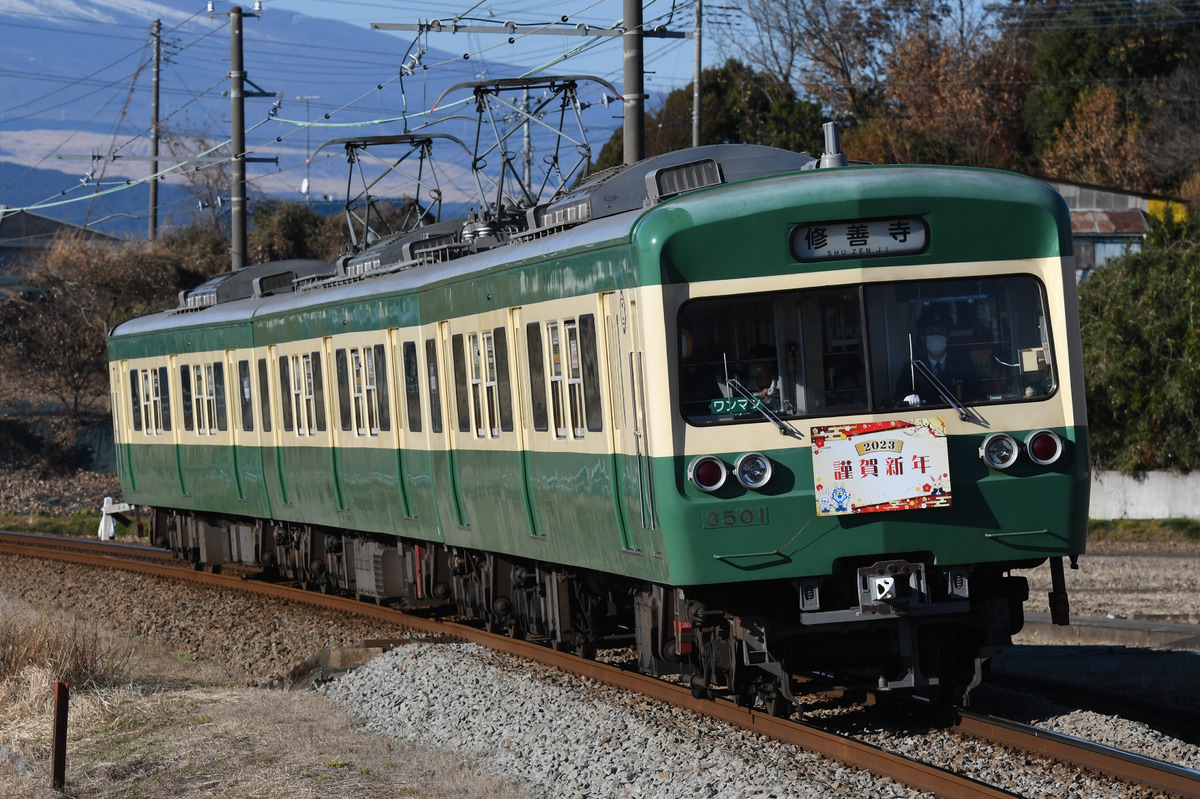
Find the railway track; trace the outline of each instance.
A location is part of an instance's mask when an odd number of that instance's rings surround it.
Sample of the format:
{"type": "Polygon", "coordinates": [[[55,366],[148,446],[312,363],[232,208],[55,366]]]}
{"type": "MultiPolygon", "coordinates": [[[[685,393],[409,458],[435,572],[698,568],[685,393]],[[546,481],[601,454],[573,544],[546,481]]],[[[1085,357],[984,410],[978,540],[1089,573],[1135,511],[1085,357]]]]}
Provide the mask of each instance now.
{"type": "MultiPolygon", "coordinates": [[[[245,575],[213,574],[180,567],[162,550],[71,539],[0,533],[0,552],[53,559],[155,575],[292,600],[345,613],[351,613],[447,640],[472,642],[626,690],[761,734],[827,757],[838,762],[896,780],[912,788],[946,797],[1006,797],[1019,795],[989,785],[936,764],[920,762],[819,727],[735,706],[732,702],[696,698],[688,688],[531,643],[493,634],[467,625],[429,618],[340,596],[305,591],[291,586],[247,579],[245,575]]],[[[947,725],[957,733],[1099,773],[1163,795],[1200,798],[1200,774],[1192,770],[1017,723],[958,711],[947,725]]]]}

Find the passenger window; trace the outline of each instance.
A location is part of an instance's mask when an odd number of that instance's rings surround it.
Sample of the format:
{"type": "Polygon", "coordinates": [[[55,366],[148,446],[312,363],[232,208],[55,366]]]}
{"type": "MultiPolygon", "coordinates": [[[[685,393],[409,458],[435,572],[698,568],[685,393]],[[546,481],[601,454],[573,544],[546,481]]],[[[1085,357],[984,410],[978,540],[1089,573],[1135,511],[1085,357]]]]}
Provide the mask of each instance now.
{"type": "Polygon", "coordinates": [[[325,410],[321,358],[319,352],[312,352],[309,356],[305,356],[306,366],[309,370],[310,382],[308,386],[308,401],[310,405],[310,413],[315,413],[315,425],[317,431],[325,431],[327,426],[325,410]]]}
{"type": "Polygon", "coordinates": [[[500,429],[505,432],[512,432],[514,428],[511,393],[511,384],[507,354],[506,330],[502,326],[493,330],[493,338],[495,349],[495,362],[499,412],[500,429]]]}
{"type": "Polygon", "coordinates": [[[260,400],[260,411],[262,419],[262,432],[272,432],[271,415],[271,409],[268,374],[268,365],[265,357],[258,359],[258,376],[260,400]]]}
{"type": "Polygon", "coordinates": [[[458,421],[458,431],[463,432],[470,432],[471,426],[469,401],[468,395],[466,357],[462,333],[452,336],[452,351],[455,387],[456,406],[458,421]]]}
{"type": "Polygon", "coordinates": [[[558,438],[566,438],[566,425],[564,409],[563,369],[561,348],[559,336],[559,328],[557,322],[551,322],[546,324],[550,345],[550,391],[551,404],[554,417],[554,425],[555,433],[558,438]]]}
{"type": "Polygon", "coordinates": [[[476,435],[481,438],[485,436],[485,429],[487,425],[481,405],[481,393],[483,381],[483,371],[479,335],[472,333],[469,337],[469,341],[471,353],[471,383],[476,435]]]}
{"type": "Polygon", "coordinates": [[[280,383],[281,416],[284,430],[288,432],[293,431],[293,394],[289,377],[289,356],[283,355],[278,358],[279,365],[280,383]]]}
{"type": "Polygon", "coordinates": [[[130,379],[129,377],[131,391],[133,426],[135,431],[142,431],[142,407],[140,397],[140,391],[139,387],[140,381],[138,370],[135,369],[130,371],[130,379]]]}
{"type": "Polygon", "coordinates": [[[527,348],[531,392],[531,411],[534,430],[543,432],[548,430],[548,418],[546,398],[545,368],[544,364],[541,328],[539,323],[531,322],[526,325],[527,348]]]}
{"type": "Polygon", "coordinates": [[[567,334],[569,363],[567,378],[572,433],[575,438],[583,438],[585,434],[585,418],[583,400],[582,370],[577,326],[575,320],[566,320],[563,325],[567,334]]]}
{"type": "Polygon", "coordinates": [[[167,367],[159,367],[158,372],[158,380],[160,388],[161,409],[162,429],[167,432],[171,431],[171,414],[168,376],[169,378],[169,371],[167,367]]]}
{"type": "Polygon", "coordinates": [[[436,339],[431,338],[426,340],[426,360],[429,380],[428,385],[430,404],[431,428],[434,433],[442,433],[442,411],[440,403],[440,392],[438,378],[438,368],[436,339]]]}
{"type": "Polygon", "coordinates": [[[350,393],[348,355],[346,349],[340,348],[335,351],[335,363],[340,423],[341,430],[348,431],[353,429],[350,393]]]}
{"type": "MultiPolygon", "coordinates": [[[[211,386],[211,380],[205,380],[206,371],[204,365],[195,365],[194,370],[194,391],[197,433],[201,435],[208,435],[210,431],[208,422],[211,422],[211,415],[206,415],[206,386],[211,386]]],[[[207,370],[209,378],[211,378],[211,364],[207,370]]]]}
{"type": "Polygon", "coordinates": [[[587,430],[591,432],[601,432],[603,428],[596,330],[594,315],[588,314],[579,317],[579,323],[584,399],[587,430]]]}
{"type": "Polygon", "coordinates": [[[389,385],[387,377],[388,372],[386,362],[386,346],[379,344],[374,346],[375,388],[377,395],[378,426],[380,431],[390,431],[390,402],[389,385]]]}
{"type": "Polygon", "coordinates": [[[212,385],[210,389],[215,399],[216,425],[218,430],[223,431],[228,430],[228,424],[223,363],[215,362],[212,368],[212,385]]]}
{"type": "Polygon", "coordinates": [[[419,389],[419,367],[415,342],[403,342],[403,364],[408,427],[411,432],[421,432],[420,394],[419,389]]]}
{"type": "Polygon", "coordinates": [[[253,417],[253,409],[250,367],[248,360],[239,360],[238,365],[238,371],[240,390],[240,411],[242,419],[242,427],[244,431],[250,432],[254,430],[253,417]]]}
{"type": "Polygon", "coordinates": [[[183,413],[184,425],[185,431],[194,431],[194,426],[192,396],[191,365],[184,365],[180,366],[181,396],[181,405],[183,413]]]}

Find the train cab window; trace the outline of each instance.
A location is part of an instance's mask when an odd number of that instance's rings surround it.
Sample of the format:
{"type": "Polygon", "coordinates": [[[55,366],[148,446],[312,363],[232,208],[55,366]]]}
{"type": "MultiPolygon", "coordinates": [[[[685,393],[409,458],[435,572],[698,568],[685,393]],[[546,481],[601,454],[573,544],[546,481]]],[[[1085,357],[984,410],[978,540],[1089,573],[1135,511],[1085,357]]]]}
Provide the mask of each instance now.
{"type": "Polygon", "coordinates": [[[442,413],[440,401],[440,392],[438,376],[438,366],[436,340],[431,338],[426,340],[425,346],[428,375],[428,387],[430,403],[430,416],[432,433],[442,433],[442,413]]]}
{"type": "Polygon", "coordinates": [[[419,374],[419,365],[415,341],[403,342],[403,362],[404,390],[409,431],[416,433],[422,431],[422,421],[420,405],[419,374]]]}
{"type": "Polygon", "coordinates": [[[1046,396],[1056,388],[1044,291],[1035,279],[1026,275],[991,278],[881,283],[697,300],[685,304],[679,311],[679,407],[685,419],[696,425],[767,421],[770,415],[793,418],[1030,400],[1046,396]]]}
{"type": "Polygon", "coordinates": [[[270,396],[268,374],[268,364],[266,358],[259,358],[257,365],[259,390],[260,408],[262,431],[268,433],[272,431],[270,396]]]}
{"type": "Polygon", "coordinates": [[[166,367],[159,367],[157,379],[160,399],[161,411],[162,431],[169,432],[172,428],[169,382],[169,369],[166,367]]]}
{"type": "Polygon", "coordinates": [[[452,338],[452,352],[455,388],[456,407],[459,432],[470,432],[471,424],[465,348],[463,334],[455,334],[452,338]]]}
{"type": "Polygon", "coordinates": [[[495,365],[497,378],[498,408],[500,429],[505,432],[512,432],[514,428],[511,394],[511,383],[507,351],[507,338],[505,328],[499,327],[494,329],[492,337],[495,349],[495,365]]]}
{"type": "Polygon", "coordinates": [[[289,371],[289,356],[284,355],[278,357],[280,382],[281,417],[283,429],[289,433],[293,430],[292,404],[293,400],[289,371]]]}
{"type": "Polygon", "coordinates": [[[253,417],[252,385],[250,371],[250,365],[248,360],[239,360],[238,365],[238,374],[240,405],[240,412],[243,431],[252,432],[254,428],[253,417]]]}
{"type": "Polygon", "coordinates": [[[217,430],[224,431],[228,429],[228,420],[223,362],[215,362],[212,366],[210,385],[211,398],[215,412],[216,426],[217,430]]]}
{"type": "Polygon", "coordinates": [[[130,384],[132,402],[131,407],[134,431],[142,432],[142,404],[140,398],[140,380],[138,370],[135,369],[130,371],[130,376],[129,380],[130,384]]]}
{"type": "Polygon", "coordinates": [[[192,401],[193,401],[192,393],[191,372],[192,367],[186,364],[180,366],[181,407],[183,415],[184,429],[189,432],[194,431],[194,422],[192,401]]]}
{"type": "Polygon", "coordinates": [[[566,438],[566,422],[563,403],[564,399],[562,356],[558,322],[550,322],[546,325],[550,346],[550,398],[554,421],[554,428],[557,438],[566,438]]]}
{"type": "Polygon", "coordinates": [[[868,286],[865,291],[867,311],[872,322],[872,377],[881,408],[1036,401],[1053,393],[1058,386],[1045,293],[1040,283],[1029,275],[980,279],[926,281],[868,286]]]}
{"type": "Polygon", "coordinates": [[[532,419],[534,430],[543,432],[548,430],[548,418],[546,394],[546,384],[541,327],[536,321],[526,325],[526,335],[531,393],[531,403],[532,419]]]}
{"type": "Polygon", "coordinates": [[[596,328],[594,315],[587,314],[579,316],[579,326],[584,400],[586,420],[586,429],[590,432],[603,432],[596,328]]]}

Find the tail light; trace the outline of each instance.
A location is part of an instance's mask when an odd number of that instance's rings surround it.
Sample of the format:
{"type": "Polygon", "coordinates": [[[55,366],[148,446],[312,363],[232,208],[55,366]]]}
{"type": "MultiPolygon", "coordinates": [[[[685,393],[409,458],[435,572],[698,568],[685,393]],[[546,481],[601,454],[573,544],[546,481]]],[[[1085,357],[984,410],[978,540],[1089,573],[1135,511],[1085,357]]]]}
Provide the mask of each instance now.
{"type": "Polygon", "coordinates": [[[1062,440],[1057,434],[1049,430],[1043,429],[1032,432],[1025,440],[1025,449],[1028,456],[1034,463],[1045,466],[1052,464],[1060,458],[1064,449],[1062,440]]]}
{"type": "Polygon", "coordinates": [[[692,461],[688,469],[688,479],[700,490],[710,493],[719,489],[724,483],[728,475],[728,471],[723,461],[713,456],[702,456],[692,461]]]}

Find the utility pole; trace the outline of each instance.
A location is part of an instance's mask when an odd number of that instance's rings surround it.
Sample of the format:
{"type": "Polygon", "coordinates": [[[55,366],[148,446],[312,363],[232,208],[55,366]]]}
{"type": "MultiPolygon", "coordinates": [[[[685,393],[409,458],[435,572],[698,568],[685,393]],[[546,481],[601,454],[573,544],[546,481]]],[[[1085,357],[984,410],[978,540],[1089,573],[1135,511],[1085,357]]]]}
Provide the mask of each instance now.
{"type": "Polygon", "coordinates": [[[159,127],[159,102],[161,43],[161,20],[155,19],[152,26],[153,43],[153,75],[152,86],[150,160],[149,206],[148,217],[149,223],[148,240],[154,242],[157,238],[158,173],[159,127]]]}
{"type": "Polygon", "coordinates": [[[227,14],[214,13],[214,0],[208,0],[209,18],[227,16],[230,20],[230,38],[231,44],[230,67],[231,129],[231,272],[245,267],[246,257],[247,222],[245,165],[247,161],[262,161],[258,158],[247,158],[245,148],[245,126],[244,101],[246,96],[255,97],[279,96],[264,92],[255,84],[247,79],[243,62],[242,23],[243,17],[262,17],[261,0],[255,0],[253,11],[244,13],[240,6],[233,6],[227,14]],[[246,93],[244,87],[248,81],[257,91],[246,93]]]}
{"type": "Polygon", "coordinates": [[[693,98],[693,120],[692,143],[693,147],[700,147],[701,111],[702,35],[702,0],[696,0],[695,11],[695,29],[694,33],[695,45],[693,98]]]}
{"type": "Polygon", "coordinates": [[[623,97],[624,117],[623,136],[624,164],[630,165],[644,158],[644,102],[646,98],[644,87],[643,19],[641,0],[623,0],[623,97]]]}
{"type": "Polygon", "coordinates": [[[230,71],[232,172],[231,189],[231,271],[237,271],[245,266],[247,230],[246,213],[244,86],[242,31],[243,12],[241,6],[233,6],[229,11],[231,39],[231,64],[230,71]]]}

